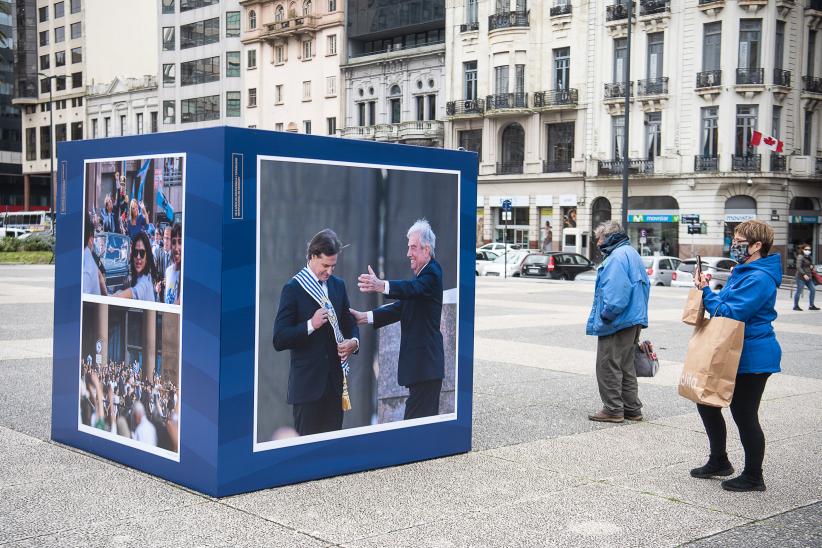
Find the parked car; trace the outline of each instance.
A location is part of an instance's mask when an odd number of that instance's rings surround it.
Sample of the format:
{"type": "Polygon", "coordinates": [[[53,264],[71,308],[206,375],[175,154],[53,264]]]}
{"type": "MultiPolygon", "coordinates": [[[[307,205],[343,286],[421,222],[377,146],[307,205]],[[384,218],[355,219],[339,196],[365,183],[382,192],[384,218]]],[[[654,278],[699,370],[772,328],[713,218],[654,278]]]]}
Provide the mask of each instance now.
{"type": "Polygon", "coordinates": [[[478,277],[480,274],[480,264],[492,261],[496,259],[500,255],[492,251],[478,249],[476,252],[476,257],[475,272],[478,277]]]}
{"type": "MultiPolygon", "coordinates": [[[[718,291],[724,287],[730,275],[732,268],[736,266],[736,262],[726,257],[701,257],[701,268],[709,283],[709,287],[714,291],[718,291]]],[[[693,274],[696,264],[696,259],[687,259],[682,261],[675,272],[673,273],[671,285],[675,287],[693,287],[693,274]]]]}
{"type": "Polygon", "coordinates": [[[131,242],[127,236],[116,233],[103,232],[95,235],[95,250],[102,263],[105,270],[106,284],[109,295],[128,286],[130,273],[129,266],[130,248],[131,242]]]}
{"type": "Polygon", "coordinates": [[[521,267],[524,260],[529,255],[529,251],[519,250],[509,250],[507,254],[499,256],[494,260],[486,263],[479,275],[490,276],[494,276],[503,277],[507,271],[507,277],[519,277],[521,274],[521,267]]]}
{"type": "Polygon", "coordinates": [[[523,244],[516,244],[508,243],[504,244],[499,242],[494,242],[485,244],[477,249],[477,252],[484,251],[492,251],[498,255],[498,256],[502,254],[504,250],[514,250],[523,248],[523,244]]]}
{"type": "Polygon", "coordinates": [[[671,286],[673,274],[677,269],[681,262],[680,258],[669,256],[643,256],[642,260],[647,272],[650,282],[652,286],[671,286]]]}
{"type": "Polygon", "coordinates": [[[551,279],[566,280],[573,280],[580,273],[594,269],[594,263],[585,257],[579,254],[566,252],[551,252],[547,253],[531,254],[526,258],[522,267],[522,275],[530,277],[550,277],[551,279]]]}

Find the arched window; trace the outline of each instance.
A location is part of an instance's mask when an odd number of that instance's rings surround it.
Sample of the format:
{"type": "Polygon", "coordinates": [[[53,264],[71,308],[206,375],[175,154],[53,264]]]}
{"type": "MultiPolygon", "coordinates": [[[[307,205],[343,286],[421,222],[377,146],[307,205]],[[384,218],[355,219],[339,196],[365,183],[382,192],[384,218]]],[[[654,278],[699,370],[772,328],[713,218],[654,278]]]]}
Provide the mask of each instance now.
{"type": "Polygon", "coordinates": [[[500,174],[523,173],[525,135],[524,130],[521,125],[517,123],[513,123],[506,127],[502,132],[501,147],[501,163],[499,164],[497,172],[500,174]]]}
{"type": "Polygon", "coordinates": [[[249,13],[249,18],[248,23],[250,31],[251,30],[256,29],[257,24],[256,17],[256,11],[252,9],[249,13]]]}
{"type": "Polygon", "coordinates": [[[311,1],[309,0],[305,0],[303,3],[303,15],[309,15],[311,12],[311,1]]]}
{"type": "Polygon", "coordinates": [[[275,9],[275,21],[283,21],[284,19],[284,9],[282,5],[277,5],[275,9]]]}
{"type": "Polygon", "coordinates": [[[389,95],[390,117],[390,123],[397,124],[401,122],[401,96],[402,92],[400,86],[394,84],[390,89],[389,95]]]}
{"type": "Polygon", "coordinates": [[[296,17],[296,3],[294,2],[290,2],[288,10],[288,16],[289,18],[296,17]]]}

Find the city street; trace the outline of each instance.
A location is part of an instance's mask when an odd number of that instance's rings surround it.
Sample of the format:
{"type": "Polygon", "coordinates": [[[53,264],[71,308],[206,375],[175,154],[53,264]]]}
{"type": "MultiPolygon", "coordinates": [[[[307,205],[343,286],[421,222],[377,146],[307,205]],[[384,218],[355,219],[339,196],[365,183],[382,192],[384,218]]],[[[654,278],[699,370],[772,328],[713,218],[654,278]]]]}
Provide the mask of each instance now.
{"type": "MultiPolygon", "coordinates": [[[[53,266],[0,266],[0,546],[383,546],[679,546],[822,546],[822,312],[793,312],[789,291],[779,290],[775,328],[783,351],[782,372],[769,380],[760,412],[767,443],[764,472],[768,490],[761,493],[728,493],[714,480],[691,479],[688,469],[704,464],[709,449],[694,403],[677,396],[676,385],[692,328],[679,321],[687,289],[654,287],[651,293],[650,327],[641,336],[654,342],[662,364],[658,377],[639,381],[645,422],[607,425],[588,421],[587,414],[601,407],[594,374],[596,339],[584,335],[593,292],[592,275],[571,282],[513,279],[477,278],[472,453],[219,499],[214,499],[92,455],[50,441],[53,266]]],[[[744,463],[737,432],[727,412],[730,460],[739,471],[744,463]]]]}

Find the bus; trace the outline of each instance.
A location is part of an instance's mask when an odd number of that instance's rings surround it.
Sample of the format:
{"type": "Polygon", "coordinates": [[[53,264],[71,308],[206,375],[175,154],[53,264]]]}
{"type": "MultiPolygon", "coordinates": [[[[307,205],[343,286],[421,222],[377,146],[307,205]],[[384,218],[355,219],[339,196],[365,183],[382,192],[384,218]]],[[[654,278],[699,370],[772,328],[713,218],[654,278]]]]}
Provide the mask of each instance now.
{"type": "Polygon", "coordinates": [[[18,237],[24,234],[35,232],[40,232],[50,230],[51,226],[50,211],[19,211],[17,212],[6,212],[0,213],[0,237],[18,237]]]}

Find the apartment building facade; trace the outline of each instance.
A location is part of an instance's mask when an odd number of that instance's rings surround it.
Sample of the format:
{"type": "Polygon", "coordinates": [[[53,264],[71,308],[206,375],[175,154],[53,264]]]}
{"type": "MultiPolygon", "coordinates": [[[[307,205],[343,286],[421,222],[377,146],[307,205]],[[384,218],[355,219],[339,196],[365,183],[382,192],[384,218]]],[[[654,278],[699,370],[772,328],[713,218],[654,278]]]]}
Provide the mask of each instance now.
{"type": "MultiPolygon", "coordinates": [[[[675,254],[723,254],[737,223],[754,217],[771,223],[777,234],[776,248],[792,263],[794,246],[807,242],[819,249],[820,203],[822,192],[819,117],[819,46],[816,35],[820,22],[819,2],[744,0],[639,0],[632,15],[630,69],[627,73],[628,12],[624,2],[556,2],[526,4],[524,0],[481,2],[466,1],[448,10],[448,117],[445,146],[480,150],[479,216],[478,241],[501,241],[505,227],[500,216],[499,199],[513,199],[514,211],[505,239],[537,246],[545,235],[545,221],[550,221],[556,238],[566,229],[589,232],[605,218],[620,218],[625,92],[629,90],[629,234],[644,254],[659,252],[664,240],[675,254]],[[785,141],[781,155],[750,143],[754,129],[785,141]],[[680,216],[699,213],[702,233],[690,236],[680,216]]],[[[587,254],[595,255],[594,244],[589,241],[587,254]]]]}
{"type": "Polygon", "coordinates": [[[91,139],[159,132],[159,115],[160,111],[156,78],[152,74],[139,78],[115,78],[112,82],[93,84],[88,87],[86,98],[86,126],[87,138],[91,139]]]}
{"type": "Polygon", "coordinates": [[[247,100],[243,104],[244,119],[247,126],[286,131],[325,135],[337,135],[341,118],[340,61],[345,55],[344,26],[344,0],[248,0],[241,3],[244,9],[243,45],[244,85],[247,100]]]}
{"type": "Polygon", "coordinates": [[[223,125],[243,126],[242,92],[243,86],[241,58],[243,47],[241,41],[242,9],[238,0],[159,0],[156,7],[159,22],[158,26],[159,64],[154,71],[158,76],[158,93],[161,107],[160,120],[160,131],[171,131],[223,125]]]}
{"type": "Polygon", "coordinates": [[[444,146],[443,121],[445,114],[445,2],[441,0],[412,0],[401,2],[390,0],[347,0],[347,56],[342,68],[344,96],[344,124],[341,133],[344,137],[429,146],[444,146]]]}

